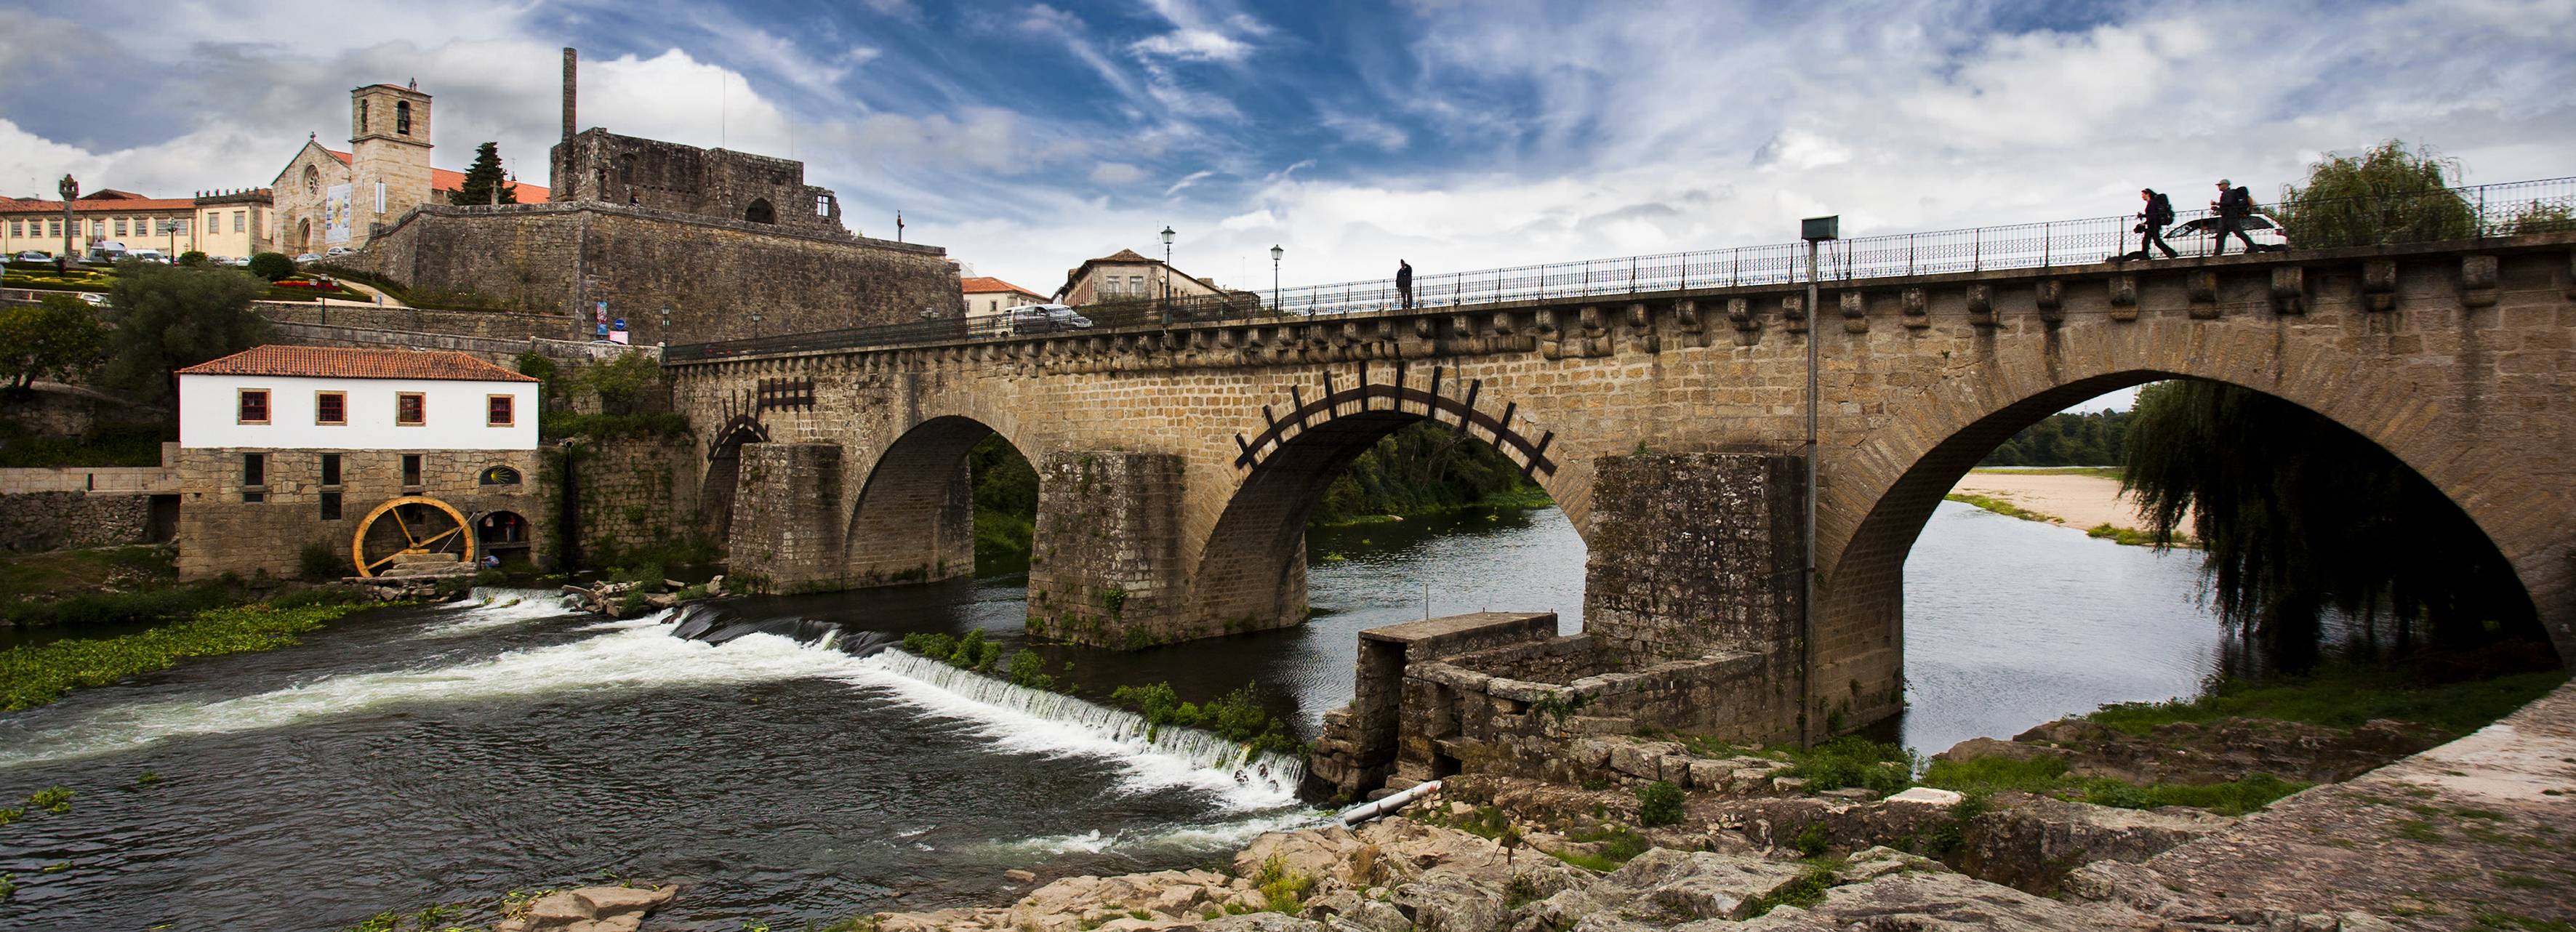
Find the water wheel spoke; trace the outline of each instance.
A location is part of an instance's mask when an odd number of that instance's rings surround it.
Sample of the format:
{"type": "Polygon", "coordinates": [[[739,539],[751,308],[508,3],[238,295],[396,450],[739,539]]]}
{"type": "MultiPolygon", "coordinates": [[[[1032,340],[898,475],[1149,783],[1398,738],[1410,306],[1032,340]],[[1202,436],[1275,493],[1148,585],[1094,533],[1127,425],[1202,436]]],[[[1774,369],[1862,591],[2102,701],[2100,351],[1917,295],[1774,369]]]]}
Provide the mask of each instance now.
{"type": "Polygon", "coordinates": [[[462,529],[461,527],[452,529],[417,543],[416,546],[424,552],[437,545],[439,541],[458,534],[462,529]]]}
{"type": "Polygon", "coordinates": [[[399,509],[387,513],[405,537],[409,547],[416,549],[420,544],[403,519],[399,509]]]}
{"type": "Polygon", "coordinates": [[[371,572],[376,568],[392,561],[402,553],[398,553],[390,555],[380,560],[365,564],[365,568],[371,572]]]}

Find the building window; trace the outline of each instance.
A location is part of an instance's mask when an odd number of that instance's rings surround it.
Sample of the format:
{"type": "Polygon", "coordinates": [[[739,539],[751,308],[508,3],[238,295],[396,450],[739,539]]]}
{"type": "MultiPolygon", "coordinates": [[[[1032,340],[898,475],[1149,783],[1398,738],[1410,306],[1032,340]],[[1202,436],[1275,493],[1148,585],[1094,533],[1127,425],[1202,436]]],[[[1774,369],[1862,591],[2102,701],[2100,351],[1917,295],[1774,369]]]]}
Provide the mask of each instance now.
{"type": "Polygon", "coordinates": [[[510,395],[492,395],[487,397],[487,426],[506,427],[514,425],[514,397],[510,395]]]}
{"type": "Polygon", "coordinates": [[[362,135],[368,131],[370,124],[369,119],[370,101],[363,98],[358,101],[358,132],[362,135]]]}
{"type": "Polygon", "coordinates": [[[396,423],[400,426],[419,426],[425,424],[425,396],[420,393],[397,393],[396,423]]]}
{"type": "MultiPolygon", "coordinates": [[[[236,210],[232,214],[233,225],[232,232],[237,233],[245,232],[246,228],[245,223],[245,211],[236,210]]],[[[210,229],[214,221],[210,220],[210,229]]]]}
{"type": "Polygon", "coordinates": [[[13,237],[21,237],[25,235],[24,228],[26,223],[22,220],[12,220],[10,235],[13,237]]]}
{"type": "Polygon", "coordinates": [[[238,393],[238,424],[267,424],[270,420],[270,404],[269,391],[264,389],[241,389],[238,393]]]}
{"type": "Polygon", "coordinates": [[[264,237],[264,224],[261,213],[256,209],[249,210],[252,228],[250,232],[253,238],[264,237]]]}
{"type": "Polygon", "coordinates": [[[401,457],[402,485],[415,487],[423,485],[422,478],[422,454],[406,454],[401,457]]]}
{"type": "Polygon", "coordinates": [[[492,466],[483,471],[478,477],[479,484],[488,485],[515,485],[523,483],[521,475],[516,469],[505,466],[492,466]]]}
{"type": "Polygon", "coordinates": [[[342,462],[340,454],[321,454],[321,467],[320,484],[326,486],[334,486],[342,484],[341,475],[342,462]]]}
{"type": "Polygon", "coordinates": [[[207,226],[210,232],[220,230],[220,212],[210,211],[206,214],[207,226]]]}
{"type": "Polygon", "coordinates": [[[50,232],[46,235],[50,237],[59,237],[63,235],[63,226],[62,221],[49,221],[47,225],[50,232]]]}
{"type": "Polygon", "coordinates": [[[409,101],[397,101],[396,120],[396,132],[401,135],[411,135],[411,109],[409,101]]]}
{"type": "Polygon", "coordinates": [[[264,502],[266,455],[257,453],[243,454],[242,481],[242,500],[246,503],[264,502]]]}
{"type": "Polygon", "coordinates": [[[90,234],[92,238],[104,238],[106,235],[106,220],[95,218],[91,220],[91,232],[90,234]]]}
{"type": "Polygon", "coordinates": [[[319,520],[326,521],[337,521],[342,519],[342,492],[321,492],[319,496],[320,505],[319,510],[319,520]]]}
{"type": "Polygon", "coordinates": [[[119,217],[114,219],[114,235],[123,236],[127,235],[127,218],[119,217]]]}
{"type": "Polygon", "coordinates": [[[346,392],[317,392],[315,408],[317,425],[343,425],[347,424],[346,411],[346,392]]]}

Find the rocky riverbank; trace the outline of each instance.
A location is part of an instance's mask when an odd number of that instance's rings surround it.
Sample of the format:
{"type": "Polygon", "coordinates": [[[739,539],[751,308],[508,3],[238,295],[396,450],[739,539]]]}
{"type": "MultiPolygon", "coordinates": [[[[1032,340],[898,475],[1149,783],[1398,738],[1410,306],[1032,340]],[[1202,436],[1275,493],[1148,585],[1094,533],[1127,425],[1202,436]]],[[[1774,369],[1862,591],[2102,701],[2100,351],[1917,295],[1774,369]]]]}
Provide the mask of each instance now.
{"type": "Polygon", "coordinates": [[[873,915],[856,924],[882,932],[1355,932],[1609,932],[1762,930],[2133,929],[2327,930],[2549,928],[2576,918],[2566,891],[2576,871],[2576,687],[2563,687],[2513,716],[2457,741],[2369,770],[2439,736],[2391,722],[2345,731],[2249,720],[2161,728],[2146,737],[2092,731],[2080,722],[2052,723],[2011,742],[1963,743],[1951,760],[2066,760],[2069,774],[2214,782],[2276,772],[2328,781],[2242,818],[2186,807],[2118,808],[2017,790],[1963,793],[1920,786],[1885,798],[1864,788],[1818,790],[1759,756],[1708,760],[1634,738],[1603,739],[1607,762],[1633,782],[1589,788],[1494,777],[1451,777],[1438,795],[1356,830],[1334,827],[1265,834],[1233,857],[1230,875],[1203,870],[1049,880],[1019,871],[1028,888],[1007,906],[873,915]]]}

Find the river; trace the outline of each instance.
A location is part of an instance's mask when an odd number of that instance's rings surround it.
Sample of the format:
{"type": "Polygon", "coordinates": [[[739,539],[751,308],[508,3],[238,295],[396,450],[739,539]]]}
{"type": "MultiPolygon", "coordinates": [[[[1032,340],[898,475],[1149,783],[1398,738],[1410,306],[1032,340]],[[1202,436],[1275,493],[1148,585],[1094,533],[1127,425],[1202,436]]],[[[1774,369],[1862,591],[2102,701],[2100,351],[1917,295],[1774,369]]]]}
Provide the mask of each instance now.
{"type": "MultiPolygon", "coordinates": [[[[561,613],[544,592],[482,590],[489,604],[380,611],[306,636],[300,647],[203,659],[0,718],[0,798],[62,784],[78,793],[68,814],[38,813],[0,829],[0,871],[16,874],[16,898],[0,905],[0,927],[63,930],[178,928],[339,930],[379,911],[624,877],[690,886],[656,928],[733,931],[752,921],[788,928],[868,910],[990,902],[1005,895],[1004,869],[1101,874],[1214,862],[1257,832],[1305,819],[1286,768],[1172,740],[1152,744],[1099,709],[958,676],[895,651],[863,658],[760,634],[716,646],[673,638],[659,617],[612,622],[561,613]]],[[[1908,562],[1909,713],[1898,730],[1926,753],[1979,733],[2000,736],[2097,703],[2187,694],[2215,663],[2217,626],[2190,604],[2192,562],[1945,502],[1908,562]]],[[[1116,683],[1170,681],[1187,698],[1207,698],[1257,680],[1269,707],[1311,734],[1322,712],[1348,699],[1357,629],[1423,616],[1478,610],[1558,610],[1564,631],[1579,629],[1584,547],[1556,510],[1463,513],[1312,534],[1312,621],[1305,626],[1133,653],[1045,647],[1052,673],[1095,694],[1116,683]]],[[[1017,650],[1024,578],[1005,575],[970,582],[740,602],[747,617],[805,615],[890,634],[982,628],[1017,650]]]]}

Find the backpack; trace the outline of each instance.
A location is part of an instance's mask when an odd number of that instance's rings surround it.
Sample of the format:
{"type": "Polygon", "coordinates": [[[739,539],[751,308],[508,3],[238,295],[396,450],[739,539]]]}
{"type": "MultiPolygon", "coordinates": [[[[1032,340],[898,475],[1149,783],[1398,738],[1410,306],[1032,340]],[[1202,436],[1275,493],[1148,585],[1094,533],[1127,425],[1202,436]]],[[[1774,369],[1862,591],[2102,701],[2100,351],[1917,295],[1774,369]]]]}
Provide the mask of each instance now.
{"type": "Polygon", "coordinates": [[[2228,191],[2222,200],[2222,215],[2234,217],[2243,217],[2251,214],[2250,188],[2240,186],[2228,191]]]}
{"type": "Polygon", "coordinates": [[[2155,194],[2149,202],[2146,219],[2149,224],[2159,226],[2171,224],[2176,219],[2168,196],[2160,192],[2155,194]]]}

